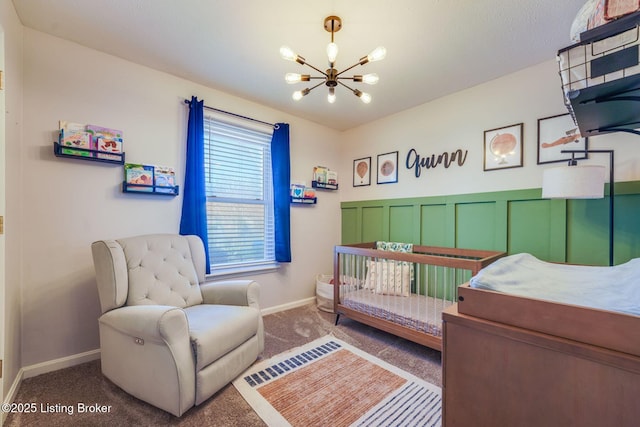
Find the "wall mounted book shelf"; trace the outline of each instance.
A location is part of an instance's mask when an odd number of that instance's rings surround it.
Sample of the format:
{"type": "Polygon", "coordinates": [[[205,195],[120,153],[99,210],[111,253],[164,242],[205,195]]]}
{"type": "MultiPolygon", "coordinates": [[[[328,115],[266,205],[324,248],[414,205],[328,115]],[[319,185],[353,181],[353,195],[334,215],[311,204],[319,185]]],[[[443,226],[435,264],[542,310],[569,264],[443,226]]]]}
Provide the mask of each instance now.
{"type": "Polygon", "coordinates": [[[316,204],[317,202],[317,197],[311,197],[313,198],[307,197],[298,197],[290,196],[290,200],[292,204],[316,204]]]}
{"type": "Polygon", "coordinates": [[[54,142],[54,156],[61,158],[67,158],[77,160],[81,160],[105,163],[120,165],[125,164],[125,153],[109,153],[91,149],[71,147],[63,146],[57,142],[54,142]]]}
{"type": "Polygon", "coordinates": [[[337,190],[338,188],[338,184],[332,184],[320,182],[314,180],[313,182],[312,180],[312,188],[324,189],[329,190],[337,190]]]}
{"type": "Polygon", "coordinates": [[[123,180],[122,187],[122,191],[125,193],[132,193],[143,194],[156,195],[171,196],[175,196],[179,195],[179,185],[171,186],[150,185],[136,184],[130,184],[123,180]]]}

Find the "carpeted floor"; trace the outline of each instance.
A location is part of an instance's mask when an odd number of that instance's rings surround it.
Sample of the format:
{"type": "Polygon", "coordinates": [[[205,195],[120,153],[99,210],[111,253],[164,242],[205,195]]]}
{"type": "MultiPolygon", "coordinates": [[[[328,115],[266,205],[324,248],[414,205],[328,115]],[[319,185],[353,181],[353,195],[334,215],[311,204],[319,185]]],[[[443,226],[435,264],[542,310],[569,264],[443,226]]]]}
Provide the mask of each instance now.
{"type": "MultiPolygon", "coordinates": [[[[24,380],[13,403],[31,404],[36,413],[9,413],[4,427],[24,426],[197,426],[249,427],[265,425],[230,383],[202,405],[192,408],[179,419],[169,414],[128,395],[101,375],[99,360],[24,380]],[[85,412],[97,406],[108,411],[104,413],[87,412],[78,413],[79,404],[86,404],[85,412]]],[[[342,316],[338,325],[334,327],[335,315],[317,310],[314,304],[265,316],[265,350],[260,358],[266,359],[331,333],[340,339],[437,386],[441,386],[441,353],[358,323],[342,316]]]]}

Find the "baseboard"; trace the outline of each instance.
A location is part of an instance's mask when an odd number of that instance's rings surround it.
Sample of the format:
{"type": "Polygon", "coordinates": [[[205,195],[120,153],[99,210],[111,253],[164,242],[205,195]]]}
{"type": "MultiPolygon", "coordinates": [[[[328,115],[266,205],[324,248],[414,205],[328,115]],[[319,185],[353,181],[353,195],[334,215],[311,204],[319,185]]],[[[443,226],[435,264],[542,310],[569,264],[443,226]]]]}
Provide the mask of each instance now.
{"type": "Polygon", "coordinates": [[[22,368],[24,372],[23,378],[25,379],[46,373],[55,371],[87,362],[95,360],[100,358],[100,349],[90,351],[69,356],[32,365],[22,368]]]}
{"type": "Polygon", "coordinates": [[[295,308],[314,303],[316,302],[316,298],[315,296],[308,298],[280,305],[266,308],[261,310],[261,313],[263,316],[295,308]]]}
{"type": "MultiPolygon", "coordinates": [[[[21,368],[18,372],[3,402],[2,401],[3,405],[13,403],[14,401],[24,376],[24,370],[21,368]]],[[[1,411],[1,420],[0,424],[3,425],[8,415],[8,411],[1,411]]]]}

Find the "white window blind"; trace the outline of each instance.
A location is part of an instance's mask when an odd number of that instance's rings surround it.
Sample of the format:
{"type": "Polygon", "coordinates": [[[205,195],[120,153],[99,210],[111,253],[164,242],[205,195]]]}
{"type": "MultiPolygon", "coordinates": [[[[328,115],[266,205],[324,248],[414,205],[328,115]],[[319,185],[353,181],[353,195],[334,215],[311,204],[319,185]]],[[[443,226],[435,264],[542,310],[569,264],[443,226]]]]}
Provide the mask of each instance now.
{"type": "Polygon", "coordinates": [[[273,200],[270,143],[272,134],[220,121],[212,117],[205,116],[204,123],[205,145],[205,176],[207,200],[207,223],[210,261],[213,273],[216,270],[237,269],[275,262],[274,249],[273,200]]]}

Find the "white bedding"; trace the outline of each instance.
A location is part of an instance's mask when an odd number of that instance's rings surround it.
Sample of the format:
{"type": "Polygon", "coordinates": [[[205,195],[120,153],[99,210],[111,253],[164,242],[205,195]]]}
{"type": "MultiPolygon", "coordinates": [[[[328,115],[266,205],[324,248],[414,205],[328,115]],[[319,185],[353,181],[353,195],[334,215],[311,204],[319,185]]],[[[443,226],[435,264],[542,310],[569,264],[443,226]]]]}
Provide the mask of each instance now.
{"type": "Polygon", "coordinates": [[[393,322],[397,324],[435,336],[441,336],[442,310],[454,303],[450,301],[411,293],[409,297],[377,294],[366,288],[351,292],[345,292],[342,297],[342,302],[345,306],[371,316],[393,322]]]}
{"type": "Polygon", "coordinates": [[[483,269],[469,281],[471,287],[501,292],[526,297],[625,313],[640,316],[640,257],[623,264],[611,267],[583,266],[551,263],[540,260],[529,254],[517,254],[502,258],[483,269]]]}

